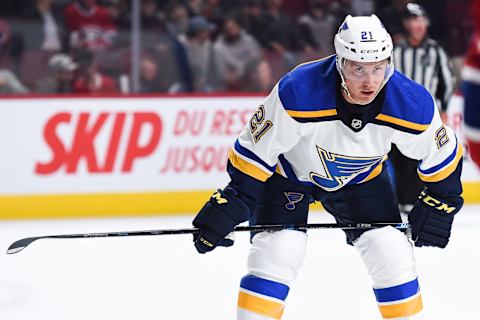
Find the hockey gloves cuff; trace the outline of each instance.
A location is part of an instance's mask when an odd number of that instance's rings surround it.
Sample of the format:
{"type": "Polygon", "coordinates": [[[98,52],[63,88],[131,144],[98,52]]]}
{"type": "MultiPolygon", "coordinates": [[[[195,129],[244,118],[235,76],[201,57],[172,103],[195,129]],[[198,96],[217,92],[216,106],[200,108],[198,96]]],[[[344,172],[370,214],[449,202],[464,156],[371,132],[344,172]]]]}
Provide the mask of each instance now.
{"type": "Polygon", "coordinates": [[[249,208],[237,197],[237,193],[232,187],[227,187],[223,190],[217,190],[196,216],[193,221],[193,225],[199,229],[194,235],[194,245],[199,253],[205,253],[211,251],[217,246],[229,246],[233,245],[233,240],[225,237],[233,231],[236,225],[247,220],[249,215],[249,208]]]}
{"type": "Polygon", "coordinates": [[[449,241],[454,215],[459,211],[463,204],[463,198],[460,196],[455,196],[445,199],[435,196],[428,195],[428,190],[426,187],[421,193],[415,205],[409,215],[409,220],[412,227],[412,237],[415,242],[415,246],[419,247],[426,246],[445,248],[449,241]]]}

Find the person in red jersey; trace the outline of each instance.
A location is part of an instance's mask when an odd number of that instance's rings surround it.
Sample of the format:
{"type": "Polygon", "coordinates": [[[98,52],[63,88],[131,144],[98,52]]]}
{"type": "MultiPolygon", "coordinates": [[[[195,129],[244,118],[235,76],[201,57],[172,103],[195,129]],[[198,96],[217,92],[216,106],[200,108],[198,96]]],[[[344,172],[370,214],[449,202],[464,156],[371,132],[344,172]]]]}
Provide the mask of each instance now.
{"type": "Polygon", "coordinates": [[[69,37],[70,45],[74,48],[86,48],[96,50],[104,50],[110,48],[116,34],[116,27],[107,8],[97,4],[97,0],[77,0],[66,7],[63,14],[66,28],[70,35],[69,37]]]}
{"type": "Polygon", "coordinates": [[[475,26],[475,30],[472,36],[466,56],[464,65],[462,71],[462,88],[464,95],[465,102],[464,119],[464,131],[472,160],[480,167],[480,0],[473,0],[473,15],[475,26]]]}
{"type": "Polygon", "coordinates": [[[79,67],[78,74],[73,84],[73,93],[90,94],[96,94],[115,93],[119,92],[115,80],[107,75],[101,73],[98,69],[92,51],[83,51],[77,54],[76,61],[79,67]]]}

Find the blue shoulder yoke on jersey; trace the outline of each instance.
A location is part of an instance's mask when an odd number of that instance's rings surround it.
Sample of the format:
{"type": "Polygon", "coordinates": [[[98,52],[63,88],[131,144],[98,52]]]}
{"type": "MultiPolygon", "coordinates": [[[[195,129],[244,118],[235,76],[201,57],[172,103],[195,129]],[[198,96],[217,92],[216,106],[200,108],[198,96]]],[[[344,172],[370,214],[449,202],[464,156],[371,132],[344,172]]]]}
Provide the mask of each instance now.
{"type": "Polygon", "coordinates": [[[319,60],[305,63],[298,66],[283,77],[279,82],[279,97],[286,111],[291,117],[300,122],[312,122],[335,119],[337,114],[336,107],[336,94],[337,74],[335,64],[335,55],[319,60]]]}
{"type": "Polygon", "coordinates": [[[374,123],[391,127],[403,131],[415,134],[423,133],[431,123],[435,110],[434,100],[426,88],[408,78],[396,70],[386,85],[386,95],[383,107],[380,113],[375,119],[374,123]]]}
{"type": "MultiPolygon", "coordinates": [[[[306,63],[300,65],[284,76],[279,83],[279,97],[287,113],[299,122],[314,122],[338,119],[336,105],[337,78],[338,74],[335,64],[336,55],[323,59],[306,63]]],[[[431,96],[425,88],[396,71],[395,71],[385,87],[386,93],[385,101],[380,113],[375,119],[374,123],[391,127],[399,130],[417,134],[427,129],[433,117],[435,105],[431,96]]]]}

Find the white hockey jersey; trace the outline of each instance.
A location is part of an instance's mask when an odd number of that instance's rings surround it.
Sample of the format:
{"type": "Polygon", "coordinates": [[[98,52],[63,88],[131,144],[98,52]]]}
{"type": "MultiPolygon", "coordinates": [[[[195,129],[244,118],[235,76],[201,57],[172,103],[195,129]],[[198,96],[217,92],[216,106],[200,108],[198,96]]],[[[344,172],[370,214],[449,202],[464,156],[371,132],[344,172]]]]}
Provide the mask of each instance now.
{"type": "Polygon", "coordinates": [[[426,89],[398,72],[394,73],[382,91],[383,102],[370,121],[355,116],[355,112],[346,117],[339,107],[338,98],[338,73],[335,66],[335,55],[321,60],[300,65],[283,77],[259,107],[250,121],[243,129],[229,155],[229,160],[234,167],[244,173],[261,181],[265,181],[275,172],[293,180],[310,185],[315,185],[327,191],[336,191],[347,185],[365,182],[377,176],[382,171],[382,164],[386,159],[393,142],[406,157],[421,160],[418,169],[419,177],[426,182],[438,182],[449,176],[456,168],[462,156],[462,146],[458,143],[453,131],[442,123],[433,99],[426,89]]]}

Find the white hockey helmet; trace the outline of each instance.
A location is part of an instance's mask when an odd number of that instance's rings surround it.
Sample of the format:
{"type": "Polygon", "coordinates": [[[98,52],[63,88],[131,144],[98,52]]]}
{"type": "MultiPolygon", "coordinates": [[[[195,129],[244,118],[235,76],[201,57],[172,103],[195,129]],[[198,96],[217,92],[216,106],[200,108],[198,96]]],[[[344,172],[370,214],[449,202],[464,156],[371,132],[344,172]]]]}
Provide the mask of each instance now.
{"type": "Polygon", "coordinates": [[[351,97],[349,90],[346,84],[343,69],[347,60],[358,62],[377,62],[387,60],[387,66],[383,81],[374,98],[387,82],[394,72],[393,55],[393,44],[392,39],[382,23],[376,15],[372,14],[371,16],[360,16],[354,17],[348,15],[340,27],[334,39],[334,43],[336,54],[336,66],[342,80],[341,85],[346,94],[354,101],[358,104],[366,104],[357,102],[351,97]]]}
{"type": "Polygon", "coordinates": [[[353,61],[362,62],[375,62],[384,60],[392,57],[393,49],[393,43],[391,37],[380,20],[373,14],[370,16],[363,16],[353,17],[349,14],[345,19],[334,38],[334,44],[337,57],[353,61]]]}

